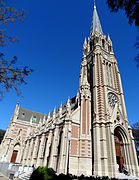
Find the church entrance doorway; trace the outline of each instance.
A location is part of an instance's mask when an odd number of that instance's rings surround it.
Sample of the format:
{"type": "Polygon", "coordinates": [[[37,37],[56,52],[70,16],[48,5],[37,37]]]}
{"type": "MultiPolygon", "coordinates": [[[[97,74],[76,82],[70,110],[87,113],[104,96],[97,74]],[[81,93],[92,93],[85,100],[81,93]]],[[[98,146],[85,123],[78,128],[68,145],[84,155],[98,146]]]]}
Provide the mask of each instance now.
{"type": "Polygon", "coordinates": [[[11,158],[11,162],[14,163],[19,163],[20,161],[21,154],[20,153],[20,145],[18,142],[14,147],[13,152],[11,158]]]}
{"type": "Polygon", "coordinates": [[[123,160],[122,151],[121,142],[121,138],[118,133],[115,133],[114,140],[115,140],[115,144],[116,156],[116,160],[119,167],[117,168],[119,168],[119,172],[123,173],[123,160]]]}
{"type": "Polygon", "coordinates": [[[15,163],[16,161],[16,159],[18,152],[17,150],[14,150],[11,158],[11,163],[15,163]]]}

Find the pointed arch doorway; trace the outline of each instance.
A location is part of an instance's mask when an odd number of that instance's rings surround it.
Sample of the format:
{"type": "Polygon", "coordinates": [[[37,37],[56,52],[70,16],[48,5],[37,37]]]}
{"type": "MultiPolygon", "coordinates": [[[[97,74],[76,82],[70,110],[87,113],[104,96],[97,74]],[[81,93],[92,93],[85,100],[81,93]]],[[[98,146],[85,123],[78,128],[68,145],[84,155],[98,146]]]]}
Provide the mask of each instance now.
{"type": "Polygon", "coordinates": [[[16,161],[17,156],[18,152],[17,150],[14,150],[12,154],[11,161],[11,163],[15,163],[16,161]]]}
{"type": "Polygon", "coordinates": [[[116,156],[116,160],[119,167],[119,172],[123,173],[123,165],[124,161],[122,153],[122,139],[120,133],[119,134],[118,129],[115,129],[114,134],[115,146],[116,156]]]}
{"type": "Polygon", "coordinates": [[[11,157],[11,161],[9,162],[14,163],[18,162],[19,157],[20,153],[19,155],[20,148],[20,144],[18,142],[14,147],[13,152],[11,157]]]}

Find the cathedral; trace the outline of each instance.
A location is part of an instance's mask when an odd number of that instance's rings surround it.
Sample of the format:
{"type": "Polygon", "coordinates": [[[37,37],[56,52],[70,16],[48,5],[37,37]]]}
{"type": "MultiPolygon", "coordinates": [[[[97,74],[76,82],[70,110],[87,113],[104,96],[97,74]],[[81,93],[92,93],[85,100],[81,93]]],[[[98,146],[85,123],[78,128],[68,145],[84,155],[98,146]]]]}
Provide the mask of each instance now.
{"type": "Polygon", "coordinates": [[[17,163],[28,166],[34,165],[36,169],[39,166],[46,166],[51,167],[58,173],[68,173],[75,175],[79,175],[83,174],[89,176],[106,176],[114,178],[118,178],[118,174],[123,172],[123,166],[133,175],[139,177],[139,171],[133,135],[127,116],[123,91],[120,74],[115,56],[113,50],[112,42],[109,35],[108,36],[104,35],[98,15],[95,3],[94,5],[93,15],[90,36],[84,41],[83,48],[83,55],[81,65],[79,84],[79,89],[76,96],[72,98],[68,98],[67,102],[48,114],[44,114],[19,107],[21,106],[17,103],[16,107],[11,119],[3,140],[0,146],[0,162],[5,161],[11,163],[17,163]]]}

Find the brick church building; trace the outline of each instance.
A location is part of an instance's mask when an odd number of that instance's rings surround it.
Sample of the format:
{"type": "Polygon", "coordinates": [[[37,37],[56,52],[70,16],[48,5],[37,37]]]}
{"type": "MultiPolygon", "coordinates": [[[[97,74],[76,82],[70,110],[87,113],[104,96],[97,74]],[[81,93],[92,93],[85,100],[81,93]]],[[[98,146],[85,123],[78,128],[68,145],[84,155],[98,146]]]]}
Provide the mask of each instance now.
{"type": "Polygon", "coordinates": [[[69,173],[76,175],[88,175],[118,177],[119,170],[122,174],[124,165],[130,173],[138,177],[139,175],[139,171],[135,147],[132,131],[128,121],[127,116],[121,80],[120,74],[115,56],[113,50],[112,42],[109,35],[106,37],[103,33],[100,21],[97,12],[95,2],[90,35],[84,42],[83,47],[83,55],[81,64],[81,68],[79,84],[79,89],[76,96],[71,99],[68,99],[66,103],[62,105],[51,113],[47,114],[43,114],[29,110],[20,107],[18,102],[5,135],[0,147],[0,161],[6,160],[4,161],[15,163],[20,163],[29,166],[35,165],[35,167],[42,166],[52,167],[57,173],[62,173],[66,174],[69,164],[69,173]]]}

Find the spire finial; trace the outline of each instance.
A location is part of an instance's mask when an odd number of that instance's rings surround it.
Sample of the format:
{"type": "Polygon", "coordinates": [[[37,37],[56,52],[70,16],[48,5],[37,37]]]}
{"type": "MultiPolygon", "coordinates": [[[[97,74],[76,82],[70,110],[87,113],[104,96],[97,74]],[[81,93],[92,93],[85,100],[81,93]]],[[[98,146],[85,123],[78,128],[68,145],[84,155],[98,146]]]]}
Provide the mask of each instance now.
{"type": "Polygon", "coordinates": [[[96,5],[95,0],[94,1],[94,8],[96,8],[96,5]]]}

